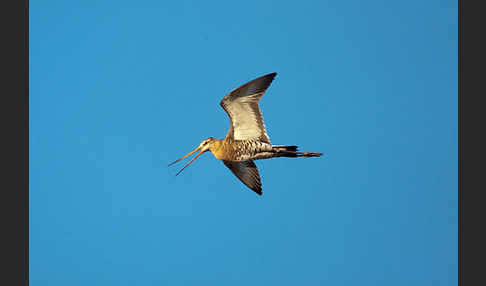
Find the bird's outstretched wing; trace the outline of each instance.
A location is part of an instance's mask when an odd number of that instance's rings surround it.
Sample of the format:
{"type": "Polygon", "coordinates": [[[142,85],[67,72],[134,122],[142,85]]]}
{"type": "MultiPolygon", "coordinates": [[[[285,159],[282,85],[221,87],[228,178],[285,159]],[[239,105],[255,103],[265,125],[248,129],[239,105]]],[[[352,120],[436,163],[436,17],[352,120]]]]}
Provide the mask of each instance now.
{"type": "Polygon", "coordinates": [[[273,80],[277,73],[270,73],[249,82],[235,89],[229,93],[221,100],[220,104],[230,118],[231,124],[226,137],[235,140],[243,140],[254,139],[271,144],[268,136],[266,130],[262,114],[259,107],[258,103],[261,98],[273,80]]]}
{"type": "Polygon", "coordinates": [[[262,195],[262,190],[260,176],[257,167],[253,161],[254,160],[243,161],[239,162],[233,161],[223,161],[223,162],[232,172],[242,182],[248,187],[255,192],[260,195],[262,195]]]}

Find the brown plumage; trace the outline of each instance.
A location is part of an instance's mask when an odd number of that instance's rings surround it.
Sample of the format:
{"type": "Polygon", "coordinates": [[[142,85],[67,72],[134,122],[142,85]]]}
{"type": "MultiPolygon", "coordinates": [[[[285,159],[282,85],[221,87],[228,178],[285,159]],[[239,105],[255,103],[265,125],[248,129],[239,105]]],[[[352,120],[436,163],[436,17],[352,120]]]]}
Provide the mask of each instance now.
{"type": "Polygon", "coordinates": [[[252,190],[261,196],[262,192],[260,175],[256,166],[254,160],[266,159],[280,157],[288,157],[292,158],[301,157],[319,157],[323,153],[311,152],[297,152],[298,146],[272,145],[266,130],[262,114],[258,105],[259,101],[269,87],[277,73],[271,73],[253,80],[233,90],[229,93],[221,100],[220,105],[226,112],[230,119],[230,127],[225,138],[221,140],[210,137],[202,141],[200,145],[190,153],[170,164],[169,166],[191,155],[199,150],[200,152],[187,164],[177,173],[177,175],[181,172],[199,156],[205,152],[210,151],[215,157],[223,162],[239,180],[252,190]]]}

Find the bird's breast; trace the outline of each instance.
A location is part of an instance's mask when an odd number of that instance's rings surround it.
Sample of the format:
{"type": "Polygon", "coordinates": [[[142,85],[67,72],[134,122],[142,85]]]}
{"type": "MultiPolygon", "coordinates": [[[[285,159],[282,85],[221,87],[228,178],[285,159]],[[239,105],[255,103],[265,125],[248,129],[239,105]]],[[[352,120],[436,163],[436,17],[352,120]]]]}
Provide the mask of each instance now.
{"type": "Polygon", "coordinates": [[[227,142],[225,142],[221,140],[217,142],[211,146],[210,150],[213,155],[219,160],[228,160],[230,161],[234,159],[234,154],[232,146],[227,142]]]}
{"type": "Polygon", "coordinates": [[[213,150],[215,149],[211,150],[210,150],[215,157],[216,158],[219,160],[227,160],[228,155],[221,149],[213,150]]]}

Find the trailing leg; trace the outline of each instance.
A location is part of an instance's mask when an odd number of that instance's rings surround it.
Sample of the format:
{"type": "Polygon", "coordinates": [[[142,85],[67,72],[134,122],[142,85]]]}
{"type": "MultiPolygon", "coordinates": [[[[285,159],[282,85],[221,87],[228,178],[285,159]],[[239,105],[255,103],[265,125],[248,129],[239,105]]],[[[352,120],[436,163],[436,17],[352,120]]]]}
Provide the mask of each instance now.
{"type": "Polygon", "coordinates": [[[318,157],[322,156],[322,153],[314,152],[298,152],[298,146],[292,146],[274,145],[276,146],[272,146],[272,150],[276,153],[276,157],[289,157],[293,158],[298,157],[318,157]]]}

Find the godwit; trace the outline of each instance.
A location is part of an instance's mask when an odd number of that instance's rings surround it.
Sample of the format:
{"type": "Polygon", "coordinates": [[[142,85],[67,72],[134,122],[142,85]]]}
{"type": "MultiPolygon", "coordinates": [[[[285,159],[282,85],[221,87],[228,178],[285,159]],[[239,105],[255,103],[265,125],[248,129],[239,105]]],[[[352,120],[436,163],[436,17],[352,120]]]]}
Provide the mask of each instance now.
{"type": "Polygon", "coordinates": [[[201,151],[175,175],[181,174],[180,173],[198,157],[209,150],[215,157],[223,162],[233,173],[239,179],[248,187],[259,195],[262,195],[262,190],[260,176],[254,160],[266,159],[278,157],[319,157],[323,153],[309,152],[297,152],[297,146],[277,145],[272,145],[267,134],[262,114],[259,107],[258,102],[266,91],[275,77],[277,73],[271,73],[255,79],[233,90],[229,93],[221,100],[220,104],[229,116],[231,124],[225,139],[220,140],[210,137],[202,141],[198,147],[188,154],[168,165],[169,166],[193,154],[197,151],[201,151]]]}

